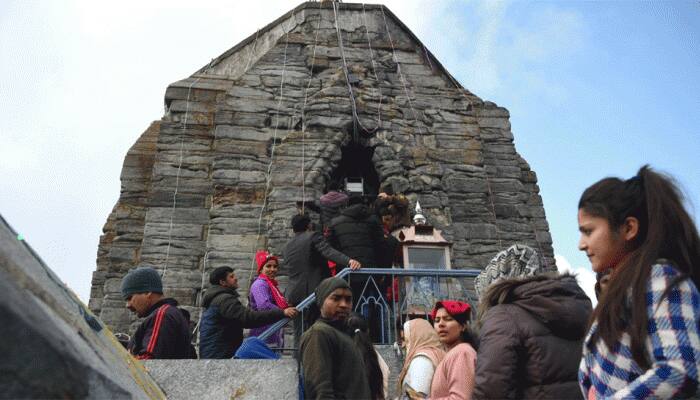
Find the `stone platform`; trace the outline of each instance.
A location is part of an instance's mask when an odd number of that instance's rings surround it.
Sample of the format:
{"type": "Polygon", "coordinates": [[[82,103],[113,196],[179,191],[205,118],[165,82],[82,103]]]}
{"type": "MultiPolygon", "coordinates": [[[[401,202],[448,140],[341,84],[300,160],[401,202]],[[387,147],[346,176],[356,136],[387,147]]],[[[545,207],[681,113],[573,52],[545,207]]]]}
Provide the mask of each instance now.
{"type": "Polygon", "coordinates": [[[158,383],[170,400],[187,400],[191,399],[204,400],[272,399],[298,399],[297,366],[296,360],[290,358],[277,360],[150,360],[143,363],[149,373],[158,383]]]}

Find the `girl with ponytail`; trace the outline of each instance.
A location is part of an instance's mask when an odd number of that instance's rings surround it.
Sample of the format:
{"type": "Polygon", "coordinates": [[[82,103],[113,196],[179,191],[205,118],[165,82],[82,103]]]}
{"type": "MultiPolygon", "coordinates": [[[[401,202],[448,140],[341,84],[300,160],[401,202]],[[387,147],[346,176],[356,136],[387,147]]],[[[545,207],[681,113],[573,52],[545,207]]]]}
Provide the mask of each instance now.
{"type": "Polygon", "coordinates": [[[611,270],[609,283],[592,315],[579,372],[579,380],[584,396],[588,398],[647,398],[666,399],[692,396],[698,390],[698,371],[700,367],[700,295],[697,288],[700,283],[700,242],[697,229],[682,203],[682,196],[671,178],[660,174],[644,165],[634,177],[625,181],[615,178],[605,178],[585,190],[579,202],[578,221],[581,237],[578,248],[587,254],[595,273],[611,270]]]}
{"type": "Polygon", "coordinates": [[[358,350],[362,355],[366,368],[365,372],[367,376],[370,388],[370,392],[373,400],[383,400],[388,398],[388,380],[390,371],[386,362],[376,350],[369,335],[369,327],[366,319],[361,315],[357,313],[352,313],[348,318],[346,322],[349,332],[358,350]]]}

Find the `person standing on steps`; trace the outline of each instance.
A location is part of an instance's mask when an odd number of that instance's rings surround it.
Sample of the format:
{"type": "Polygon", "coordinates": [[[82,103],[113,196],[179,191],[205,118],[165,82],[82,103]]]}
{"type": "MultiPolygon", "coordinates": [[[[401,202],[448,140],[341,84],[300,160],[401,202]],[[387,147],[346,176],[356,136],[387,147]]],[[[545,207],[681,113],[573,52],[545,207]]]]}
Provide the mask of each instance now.
{"type": "Polygon", "coordinates": [[[189,315],[183,310],[178,308],[178,302],[174,299],[164,297],[161,278],[155,269],[148,267],[139,267],[129,271],[121,281],[121,293],[126,302],[126,307],[140,318],[144,318],[129,342],[127,346],[128,351],[138,359],[180,359],[197,358],[191,345],[191,336],[189,328],[189,315]]]}
{"type": "Polygon", "coordinates": [[[254,311],[242,305],[237,291],[238,285],[238,280],[232,268],[227,266],[215,268],[210,274],[210,282],[213,286],[206,290],[202,302],[204,309],[200,325],[200,359],[222,359],[231,358],[240,345],[243,339],[243,329],[263,326],[285,318],[294,318],[298,313],[295,307],[288,307],[284,309],[274,309],[262,311],[254,311]]]}
{"type": "Polygon", "coordinates": [[[351,313],[353,300],[352,293],[348,284],[343,279],[332,277],[321,282],[316,289],[316,301],[320,309],[321,316],[302,336],[300,344],[300,355],[302,367],[304,387],[306,398],[313,399],[368,399],[372,398],[364,361],[353,340],[347,331],[346,321],[351,313]]]}
{"type": "MultiPolygon", "coordinates": [[[[323,279],[331,276],[326,260],[330,260],[340,265],[347,266],[353,269],[358,269],[362,266],[358,261],[353,259],[333,248],[320,233],[314,231],[309,217],[305,214],[298,214],[293,217],[291,221],[294,237],[287,243],[283,252],[284,266],[290,277],[286,297],[291,305],[297,305],[312,293],[323,279]]],[[[319,311],[314,303],[312,306],[303,311],[301,316],[294,320],[295,345],[297,345],[304,328],[310,327],[319,316],[319,311]]]]}
{"type": "MultiPolygon", "coordinates": [[[[257,311],[279,309],[283,310],[289,307],[288,302],[279,290],[276,278],[278,270],[278,258],[264,250],[259,250],[255,256],[258,267],[258,276],[251,284],[249,295],[249,304],[251,309],[257,311]]],[[[281,329],[275,334],[270,336],[265,342],[279,348],[284,347],[283,329],[281,329]]],[[[260,336],[270,325],[265,326],[254,328],[250,330],[250,336],[260,336]]]]}

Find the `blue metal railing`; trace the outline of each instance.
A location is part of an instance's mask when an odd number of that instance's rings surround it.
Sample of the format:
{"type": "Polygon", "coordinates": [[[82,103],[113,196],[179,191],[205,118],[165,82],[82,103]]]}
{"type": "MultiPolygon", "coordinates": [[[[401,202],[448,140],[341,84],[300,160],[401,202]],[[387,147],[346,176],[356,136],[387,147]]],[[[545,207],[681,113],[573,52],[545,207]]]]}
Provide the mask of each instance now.
{"type": "MultiPolygon", "coordinates": [[[[391,276],[393,281],[394,277],[418,278],[425,277],[438,279],[441,278],[475,278],[482,271],[474,269],[455,270],[437,269],[405,269],[393,268],[389,269],[385,268],[362,268],[354,271],[349,268],[345,268],[336,275],[336,277],[349,279],[352,276],[391,276]]],[[[291,319],[285,318],[273,324],[259,336],[260,339],[265,340],[288,324],[291,319]]],[[[312,294],[295,306],[300,312],[306,309],[315,302],[315,294],[312,294]]],[[[395,305],[398,302],[393,301],[395,305]]],[[[368,287],[366,283],[365,289],[368,287]]]]}

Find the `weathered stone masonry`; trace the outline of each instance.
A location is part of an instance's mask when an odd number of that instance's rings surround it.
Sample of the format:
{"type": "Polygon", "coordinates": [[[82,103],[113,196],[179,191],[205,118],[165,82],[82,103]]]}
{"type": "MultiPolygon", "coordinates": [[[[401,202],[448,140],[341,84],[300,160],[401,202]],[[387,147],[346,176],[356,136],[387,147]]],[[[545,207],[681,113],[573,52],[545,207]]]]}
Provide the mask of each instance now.
{"type": "MultiPolygon", "coordinates": [[[[127,331],[133,320],[118,292],[121,278],[129,269],[143,262],[165,270],[166,293],[190,309],[195,320],[198,316],[197,298],[204,273],[223,264],[235,266],[245,294],[255,248],[266,247],[279,254],[291,234],[289,220],[298,210],[296,202],[317,200],[341,160],[342,148],[352,143],[353,116],[331,4],[304,3],[217,58],[190,77],[170,85],[165,92],[166,113],[140,136],[125,158],[121,179],[121,196],[107,220],[100,242],[89,307],[116,331],[127,331]],[[302,151],[304,163],[304,195],[302,199],[302,151]]],[[[379,182],[389,182],[421,204],[427,217],[453,242],[453,268],[481,268],[498,251],[517,241],[541,250],[553,268],[553,249],[535,174],[515,150],[508,111],[463,89],[410,31],[389,10],[378,5],[339,4],[338,20],[360,124],[377,133],[360,135],[357,145],[369,149],[379,182]]]]}

